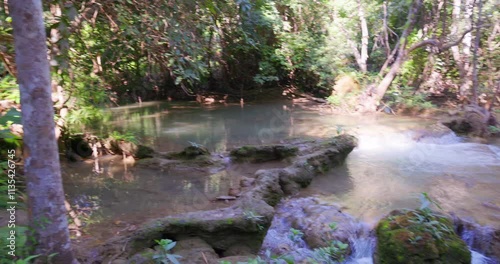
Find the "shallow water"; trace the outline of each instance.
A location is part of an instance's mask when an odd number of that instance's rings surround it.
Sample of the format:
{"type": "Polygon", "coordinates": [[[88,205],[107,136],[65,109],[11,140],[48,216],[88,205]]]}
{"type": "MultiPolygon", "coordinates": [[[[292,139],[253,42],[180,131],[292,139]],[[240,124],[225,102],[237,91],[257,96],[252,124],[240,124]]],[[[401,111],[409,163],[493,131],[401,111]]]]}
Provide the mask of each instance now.
{"type": "Polygon", "coordinates": [[[384,215],[394,209],[403,208],[415,208],[420,206],[419,193],[426,192],[447,212],[452,212],[465,219],[471,219],[483,225],[500,226],[500,148],[490,145],[471,143],[462,143],[463,139],[450,135],[418,142],[411,139],[411,134],[398,132],[386,132],[381,136],[366,135],[362,130],[358,136],[360,140],[359,147],[350,154],[344,165],[318,177],[302,194],[306,196],[320,194],[325,201],[337,202],[346,207],[345,211],[369,223],[373,224],[384,215]]]}
{"type": "MultiPolygon", "coordinates": [[[[444,210],[475,221],[481,224],[500,227],[500,150],[497,145],[465,143],[463,139],[450,134],[440,138],[425,138],[417,142],[410,131],[435,122],[431,120],[390,116],[338,116],[303,110],[287,102],[274,103],[201,107],[197,104],[163,103],[148,103],[111,109],[111,121],[100,127],[95,128],[96,132],[115,131],[134,133],[144,144],[152,146],[158,151],[181,150],[192,142],[204,145],[212,151],[221,152],[246,144],[263,144],[279,142],[284,139],[297,137],[320,138],[331,137],[344,132],[356,135],[359,139],[359,146],[349,156],[344,165],[316,178],[300,195],[304,196],[319,195],[323,201],[342,205],[345,211],[367,223],[372,225],[384,215],[397,208],[414,208],[419,206],[418,194],[425,191],[439,203],[444,210]]],[[[105,238],[152,218],[178,213],[222,207],[227,204],[210,202],[215,196],[224,195],[231,186],[237,185],[239,176],[251,174],[258,168],[230,165],[228,169],[207,175],[201,174],[174,174],[137,168],[125,168],[120,157],[100,161],[102,173],[92,173],[93,163],[69,163],[64,165],[63,172],[65,188],[70,202],[93,212],[86,222],[94,223],[93,228],[88,231],[105,238]]]]}

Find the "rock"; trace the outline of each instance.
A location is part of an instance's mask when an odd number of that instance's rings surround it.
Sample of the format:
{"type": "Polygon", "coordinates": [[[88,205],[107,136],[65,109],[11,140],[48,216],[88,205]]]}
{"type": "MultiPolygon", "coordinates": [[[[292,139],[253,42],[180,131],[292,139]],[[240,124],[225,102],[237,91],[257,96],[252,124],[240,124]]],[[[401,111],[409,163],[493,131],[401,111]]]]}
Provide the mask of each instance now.
{"type": "Polygon", "coordinates": [[[286,221],[290,223],[293,228],[300,230],[304,233],[303,239],[310,248],[326,247],[330,245],[331,241],[336,240],[340,241],[344,243],[350,244],[349,237],[363,232],[363,226],[351,216],[342,212],[338,206],[322,204],[317,200],[313,198],[300,198],[288,200],[280,209],[281,215],[286,221]]]}
{"type": "Polygon", "coordinates": [[[135,143],[128,141],[120,140],[116,140],[118,141],[115,141],[119,149],[118,153],[120,154],[124,154],[128,156],[134,156],[134,155],[138,149],[138,147],[135,143]]]}
{"type": "Polygon", "coordinates": [[[466,244],[454,231],[452,223],[449,219],[426,210],[403,210],[390,212],[390,215],[382,219],[378,224],[376,231],[378,241],[377,256],[378,260],[377,263],[391,264],[392,263],[406,263],[410,264],[427,263],[467,263],[471,263],[471,254],[466,244]]]}
{"type": "Polygon", "coordinates": [[[227,249],[223,254],[224,257],[233,256],[252,256],[255,252],[250,248],[248,246],[236,244],[227,249]]]}
{"type": "Polygon", "coordinates": [[[228,194],[229,196],[233,196],[238,197],[241,195],[241,190],[242,189],[238,188],[231,187],[230,189],[229,187],[228,194]]]}
{"type": "Polygon", "coordinates": [[[232,150],[229,154],[237,161],[244,161],[255,162],[255,163],[280,160],[297,155],[298,148],[294,146],[280,145],[269,145],[267,146],[245,146],[232,150]]]}
{"type": "Polygon", "coordinates": [[[253,259],[257,256],[253,255],[245,256],[247,255],[243,256],[231,256],[222,258],[221,257],[217,263],[221,263],[224,261],[234,264],[239,263],[246,263],[251,259],[253,259]]]}
{"type": "Polygon", "coordinates": [[[253,178],[242,177],[240,181],[240,186],[243,187],[250,187],[255,181],[255,179],[253,178]]]}
{"type": "Polygon", "coordinates": [[[124,259],[116,259],[110,262],[112,264],[129,264],[130,262],[128,260],[124,259]]]}
{"type": "Polygon", "coordinates": [[[136,166],[165,171],[170,171],[186,173],[193,173],[200,174],[200,172],[211,173],[218,172],[222,171],[225,167],[224,159],[217,155],[201,155],[196,157],[192,159],[186,159],[183,157],[175,156],[179,153],[155,153],[154,157],[137,160],[136,166]]]}
{"type": "Polygon", "coordinates": [[[204,264],[209,263],[217,263],[219,257],[214,250],[208,243],[201,239],[196,237],[180,239],[172,250],[172,253],[183,257],[180,260],[181,263],[204,264]]]}
{"type": "Polygon", "coordinates": [[[168,158],[179,159],[184,159],[189,160],[194,159],[200,156],[205,156],[210,155],[210,152],[205,147],[197,145],[191,145],[193,146],[186,147],[183,151],[179,152],[171,153],[167,155],[168,158]]]}
{"type": "Polygon", "coordinates": [[[454,216],[453,220],[457,230],[457,232],[467,243],[472,249],[479,252],[484,254],[488,257],[493,257],[500,261],[500,229],[492,228],[494,227],[483,226],[454,216]]]}
{"type": "MultiPolygon", "coordinates": [[[[155,239],[168,237],[173,240],[181,240],[187,235],[202,239],[219,253],[224,252],[236,245],[247,247],[253,253],[257,253],[274,216],[274,207],[284,196],[283,186],[295,184],[301,187],[307,186],[315,175],[325,172],[332,167],[341,163],[356,145],[356,139],[348,135],[342,135],[331,139],[296,143],[289,148],[299,155],[291,165],[285,168],[279,168],[260,170],[255,173],[255,180],[250,185],[232,205],[226,208],[188,213],[154,220],[134,231],[125,237],[118,237],[109,241],[98,250],[102,252],[115,252],[117,248],[124,252],[132,254],[152,245],[155,239]]],[[[156,158],[146,159],[138,163],[155,164],[162,168],[173,164],[177,167],[183,165],[196,164],[197,158],[190,160],[170,160],[157,157],[156,158]]],[[[196,152],[211,159],[217,158],[196,152]]]]}
{"type": "Polygon", "coordinates": [[[425,127],[425,128],[413,131],[411,133],[412,138],[416,141],[420,141],[424,140],[428,138],[439,138],[453,133],[453,131],[448,127],[440,123],[436,123],[425,127]]]}
{"type": "Polygon", "coordinates": [[[472,127],[469,123],[462,119],[456,119],[446,122],[443,123],[443,124],[448,127],[452,130],[458,134],[466,134],[472,131],[472,127]]]}
{"type": "Polygon", "coordinates": [[[153,157],[154,153],[155,153],[153,149],[147,146],[142,145],[138,145],[137,148],[136,152],[132,155],[136,158],[139,159],[149,158],[153,157]]]}
{"type": "Polygon", "coordinates": [[[461,116],[462,117],[455,118],[443,124],[448,127],[457,133],[462,134],[466,134],[470,136],[485,137],[489,136],[492,132],[489,128],[490,126],[495,127],[498,125],[497,121],[494,115],[489,112],[488,110],[483,107],[475,105],[466,105],[461,116]]]}
{"type": "Polygon", "coordinates": [[[272,206],[276,205],[281,199],[284,195],[280,185],[279,176],[281,169],[267,169],[263,170],[260,170],[255,173],[256,179],[254,185],[252,189],[241,195],[242,199],[247,199],[251,200],[253,199],[257,200],[261,200],[272,206]]]}
{"type": "Polygon", "coordinates": [[[155,253],[154,249],[148,248],[134,255],[128,259],[128,263],[133,264],[153,264],[156,262],[152,259],[155,253]]]}
{"type": "Polygon", "coordinates": [[[263,201],[255,200],[238,200],[238,202],[227,208],[205,211],[194,212],[153,220],[134,231],[125,237],[118,237],[109,241],[99,249],[106,252],[115,250],[117,244],[124,245],[122,249],[130,254],[140,251],[145,247],[151,247],[155,240],[161,239],[167,237],[175,241],[185,239],[186,235],[199,238],[207,242],[213,248],[223,252],[232,246],[238,244],[247,246],[254,252],[258,251],[266,231],[270,224],[274,213],[274,209],[263,201]]]}

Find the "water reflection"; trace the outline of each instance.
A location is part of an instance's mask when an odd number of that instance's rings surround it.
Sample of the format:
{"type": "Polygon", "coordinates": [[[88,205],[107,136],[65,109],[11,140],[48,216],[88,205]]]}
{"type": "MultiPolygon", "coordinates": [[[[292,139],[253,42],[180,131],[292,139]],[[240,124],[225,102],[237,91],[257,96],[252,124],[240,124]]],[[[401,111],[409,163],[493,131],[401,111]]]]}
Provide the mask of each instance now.
{"type": "MultiPolygon", "coordinates": [[[[143,144],[152,146],[158,151],[179,151],[193,142],[204,145],[211,151],[220,152],[245,144],[262,144],[278,142],[284,139],[297,137],[316,138],[333,137],[344,130],[359,137],[359,147],[352,152],[344,165],[325,175],[321,175],[303,192],[304,196],[322,194],[324,199],[344,205],[349,213],[371,223],[392,209],[418,206],[418,193],[427,192],[441,203],[446,210],[474,216],[479,222],[498,225],[500,217],[497,209],[500,205],[500,162],[498,148],[488,145],[469,143],[458,143],[461,139],[452,135],[435,140],[416,142],[408,131],[435,122],[430,120],[389,116],[354,117],[323,115],[298,108],[288,102],[271,103],[254,105],[247,103],[244,108],[238,105],[200,107],[196,104],[169,103],[149,103],[111,109],[112,121],[94,129],[98,132],[110,131],[133,132],[143,144]]],[[[175,173],[137,168],[124,167],[121,156],[99,161],[100,174],[92,173],[93,163],[73,163],[64,165],[64,181],[67,195],[74,200],[83,195],[98,197],[99,207],[95,209],[92,218],[103,222],[92,226],[96,231],[101,224],[102,228],[97,235],[113,235],[105,232],[116,232],[108,226],[111,220],[138,224],[152,218],[184,212],[217,208],[227,204],[211,202],[217,196],[227,194],[229,188],[237,186],[241,176],[252,176],[257,167],[242,165],[211,173],[179,172],[175,173]]]]}

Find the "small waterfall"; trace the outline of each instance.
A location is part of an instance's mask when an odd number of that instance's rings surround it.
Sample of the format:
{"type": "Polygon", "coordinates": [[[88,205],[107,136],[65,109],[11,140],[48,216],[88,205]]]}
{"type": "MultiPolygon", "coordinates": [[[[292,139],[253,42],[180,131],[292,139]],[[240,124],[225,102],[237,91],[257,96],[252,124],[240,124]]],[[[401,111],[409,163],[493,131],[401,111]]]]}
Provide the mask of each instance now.
{"type": "Polygon", "coordinates": [[[373,255],[376,244],[376,239],[375,237],[367,225],[363,223],[357,224],[362,226],[356,230],[362,230],[354,234],[349,238],[352,249],[352,253],[345,263],[348,264],[373,264],[373,255]]]}
{"type": "MultiPolygon", "coordinates": [[[[300,199],[292,199],[278,206],[277,213],[274,218],[271,226],[264,240],[260,255],[267,255],[266,252],[269,251],[274,255],[281,256],[285,255],[292,258],[295,263],[307,263],[308,259],[314,257],[314,250],[308,247],[305,241],[299,236],[294,238],[291,234],[292,223],[287,219],[291,215],[298,218],[312,217],[307,215],[302,211],[301,206],[290,206],[296,204],[306,205],[310,204],[311,199],[304,198],[300,199]]],[[[352,251],[350,256],[348,256],[344,263],[349,264],[372,264],[373,260],[372,256],[375,248],[376,240],[373,233],[368,225],[357,221],[348,222],[348,239],[352,251]]],[[[333,211],[336,207],[332,207],[333,211]]]]}
{"type": "Polygon", "coordinates": [[[450,133],[443,135],[435,137],[431,136],[423,137],[418,141],[422,143],[441,145],[445,145],[461,143],[464,140],[458,136],[453,132],[450,132],[450,133]]]}
{"type": "Polygon", "coordinates": [[[498,262],[479,253],[473,250],[471,250],[472,257],[471,264],[497,264],[498,262]]]}
{"type": "Polygon", "coordinates": [[[458,233],[461,237],[466,243],[470,250],[472,255],[472,264],[500,264],[499,260],[492,257],[491,258],[484,255],[491,252],[492,239],[494,234],[494,230],[492,228],[478,225],[478,224],[466,221],[459,218],[455,217],[454,221],[458,233]]]}

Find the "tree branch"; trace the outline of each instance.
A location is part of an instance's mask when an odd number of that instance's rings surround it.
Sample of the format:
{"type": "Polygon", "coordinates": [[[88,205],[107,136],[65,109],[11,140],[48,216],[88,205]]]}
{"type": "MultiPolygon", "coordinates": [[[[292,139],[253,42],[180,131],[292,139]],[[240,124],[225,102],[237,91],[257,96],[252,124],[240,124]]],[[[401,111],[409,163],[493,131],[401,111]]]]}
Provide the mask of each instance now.
{"type": "Polygon", "coordinates": [[[473,30],[472,28],[465,31],[458,40],[455,41],[444,45],[437,39],[428,39],[415,44],[409,48],[407,52],[405,53],[409,54],[416,49],[429,45],[433,46],[438,47],[438,49],[439,53],[449,49],[454,46],[458,45],[468,33],[469,33],[473,30]]]}

